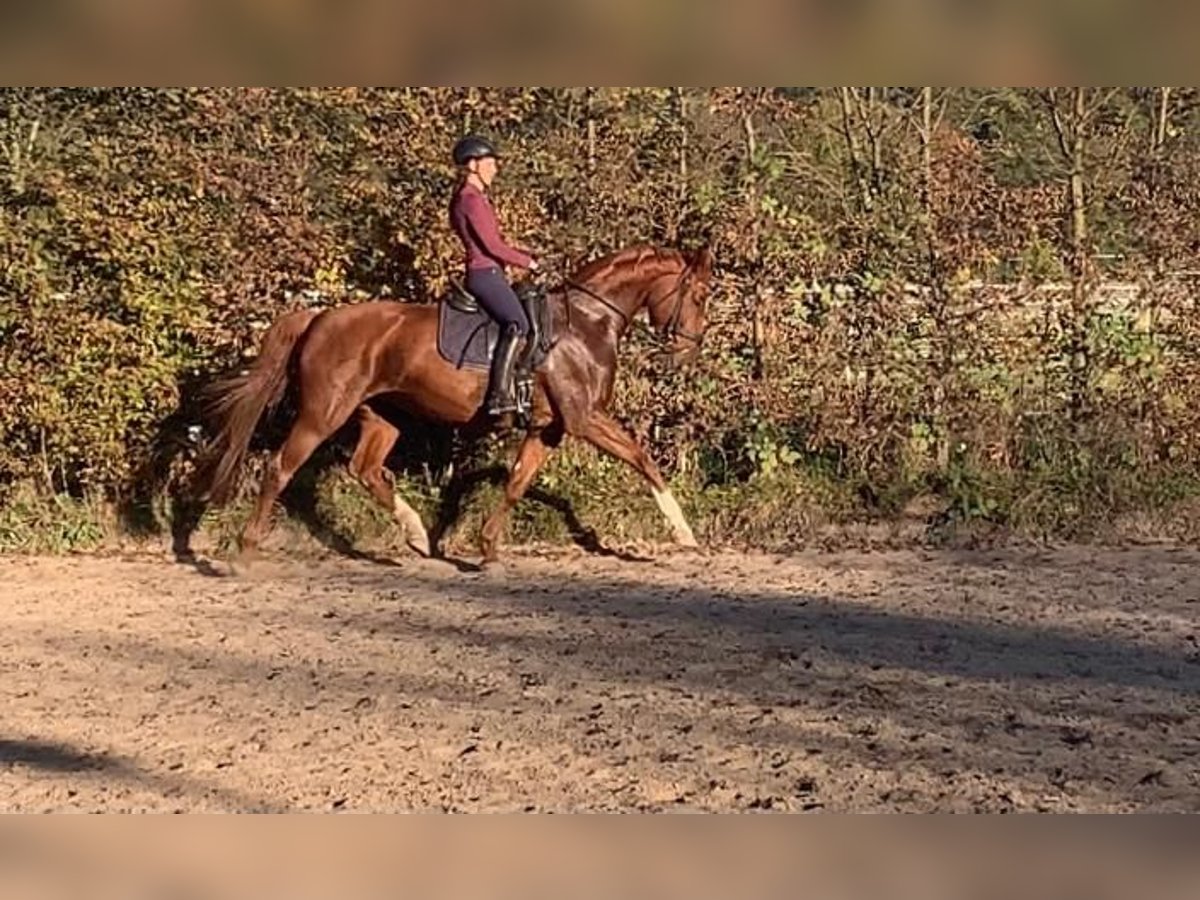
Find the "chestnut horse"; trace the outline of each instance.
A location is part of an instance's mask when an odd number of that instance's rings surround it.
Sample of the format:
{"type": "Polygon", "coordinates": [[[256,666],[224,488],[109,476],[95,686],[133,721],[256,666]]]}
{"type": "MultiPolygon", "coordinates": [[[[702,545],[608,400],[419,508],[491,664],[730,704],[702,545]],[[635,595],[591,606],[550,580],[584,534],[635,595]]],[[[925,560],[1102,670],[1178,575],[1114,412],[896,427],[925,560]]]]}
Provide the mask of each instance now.
{"type": "MultiPolygon", "coordinates": [[[[285,441],[269,462],[254,511],[241,536],[242,552],[253,552],[268,531],[273,504],[298,469],[320,445],[357,414],[361,431],[349,470],[403,527],[409,545],[424,556],[431,553],[428,535],[417,513],[395,492],[384,462],[400,433],[376,408],[397,408],[427,420],[459,427],[481,423],[487,372],[455,368],[437,350],[438,305],[375,301],[326,309],[295,311],[276,321],[263,339],[260,355],[249,370],[213,384],[205,392],[208,408],[220,424],[210,458],[209,502],[223,503],[232,493],[253,432],[263,413],[280,402],[290,382],[295,389],[297,416],[285,441]]],[[[647,482],[678,543],[695,547],[695,537],[658,469],[634,438],[606,413],[613,391],[619,340],[643,307],[677,366],[694,358],[707,325],[705,308],[713,261],[707,247],[690,253],[639,245],[593,261],[546,296],[556,341],[536,371],[532,407],[526,432],[510,471],[503,499],[482,528],[481,547],[485,561],[494,561],[509,513],[531,484],[540,466],[566,434],[581,438],[631,465],[647,482]]]]}

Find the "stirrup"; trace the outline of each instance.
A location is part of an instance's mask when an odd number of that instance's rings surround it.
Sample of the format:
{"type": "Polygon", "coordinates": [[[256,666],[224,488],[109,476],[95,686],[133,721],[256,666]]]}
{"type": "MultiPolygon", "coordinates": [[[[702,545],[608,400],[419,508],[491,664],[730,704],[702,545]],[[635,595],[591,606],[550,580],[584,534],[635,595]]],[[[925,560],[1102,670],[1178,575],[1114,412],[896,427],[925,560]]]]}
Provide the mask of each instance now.
{"type": "Polygon", "coordinates": [[[532,407],[534,382],[532,377],[519,377],[515,379],[515,385],[514,398],[517,411],[524,413],[528,413],[532,407]]]}
{"type": "Polygon", "coordinates": [[[514,397],[510,395],[508,396],[493,396],[488,399],[485,404],[486,413],[490,416],[499,416],[518,411],[518,403],[514,397]]]}

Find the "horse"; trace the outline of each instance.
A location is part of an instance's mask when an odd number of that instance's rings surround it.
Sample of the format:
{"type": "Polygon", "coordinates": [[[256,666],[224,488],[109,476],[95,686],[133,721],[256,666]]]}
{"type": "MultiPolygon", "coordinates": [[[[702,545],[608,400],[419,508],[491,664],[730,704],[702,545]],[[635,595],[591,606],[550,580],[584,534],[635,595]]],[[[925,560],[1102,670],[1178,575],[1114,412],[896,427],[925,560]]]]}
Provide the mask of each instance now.
{"type": "MultiPolygon", "coordinates": [[[[252,556],[267,533],[274,503],[295,473],[319,446],[356,415],[361,430],[348,470],[399,523],[412,550],[426,557],[434,552],[420,517],[396,491],[384,463],[401,432],[380,410],[395,408],[425,420],[454,427],[491,426],[482,408],[488,373],[458,367],[438,352],[438,305],[377,300],[323,309],[294,311],[276,320],[262,340],[258,357],[247,370],[215,382],[203,392],[205,406],[218,425],[209,453],[207,502],[220,505],[232,495],[257,422],[280,402],[290,385],[294,390],[296,414],[286,439],[268,463],[253,512],[241,534],[240,553],[252,556]]],[[[665,346],[665,355],[675,367],[687,365],[698,355],[707,325],[706,305],[713,268],[712,253],[706,246],[692,252],[640,244],[592,261],[544,295],[553,342],[534,371],[532,401],[522,440],[509,473],[503,497],[482,528],[480,543],[484,563],[496,562],[508,517],[551,452],[569,435],[584,440],[631,466],[647,483],[679,546],[696,547],[694,534],[656,465],[638,442],[607,413],[614,387],[619,342],[642,309],[665,346]]]]}

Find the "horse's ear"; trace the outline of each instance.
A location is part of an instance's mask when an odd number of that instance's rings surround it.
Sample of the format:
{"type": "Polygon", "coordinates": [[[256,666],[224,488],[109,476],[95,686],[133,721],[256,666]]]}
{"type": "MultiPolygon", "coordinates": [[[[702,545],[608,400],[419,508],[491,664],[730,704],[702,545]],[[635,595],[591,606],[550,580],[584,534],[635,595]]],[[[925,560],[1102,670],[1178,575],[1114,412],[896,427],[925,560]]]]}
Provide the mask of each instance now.
{"type": "Polygon", "coordinates": [[[713,255],[709,245],[705,245],[694,251],[692,261],[694,268],[698,274],[705,278],[711,275],[714,262],[713,255]]]}

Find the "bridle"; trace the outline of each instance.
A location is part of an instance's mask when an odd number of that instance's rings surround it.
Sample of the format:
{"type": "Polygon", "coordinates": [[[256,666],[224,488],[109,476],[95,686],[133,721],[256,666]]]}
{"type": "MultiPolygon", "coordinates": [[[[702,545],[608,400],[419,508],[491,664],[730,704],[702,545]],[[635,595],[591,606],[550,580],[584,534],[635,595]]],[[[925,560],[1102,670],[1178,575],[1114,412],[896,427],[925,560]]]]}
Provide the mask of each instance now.
{"type": "MultiPolygon", "coordinates": [[[[691,342],[698,347],[703,336],[685,329],[681,327],[682,305],[685,297],[684,288],[692,274],[692,263],[688,262],[678,277],[671,291],[658,301],[659,305],[675,296],[675,304],[661,334],[644,325],[658,340],[669,340],[680,338],[691,342]]],[[[595,300],[620,317],[625,327],[636,326],[642,324],[593,289],[571,279],[565,279],[565,285],[578,291],[595,300]]]]}

